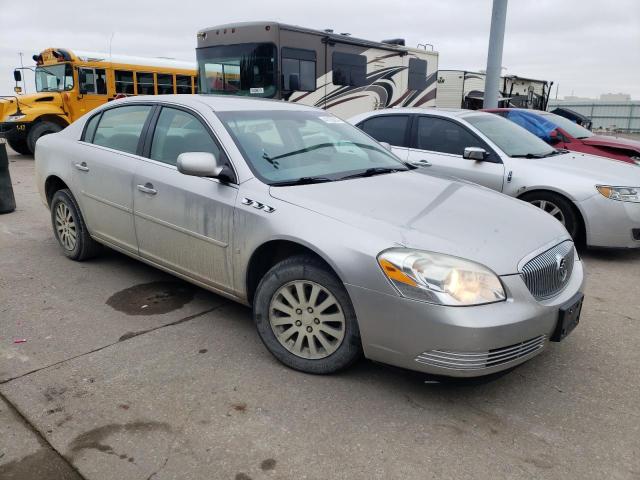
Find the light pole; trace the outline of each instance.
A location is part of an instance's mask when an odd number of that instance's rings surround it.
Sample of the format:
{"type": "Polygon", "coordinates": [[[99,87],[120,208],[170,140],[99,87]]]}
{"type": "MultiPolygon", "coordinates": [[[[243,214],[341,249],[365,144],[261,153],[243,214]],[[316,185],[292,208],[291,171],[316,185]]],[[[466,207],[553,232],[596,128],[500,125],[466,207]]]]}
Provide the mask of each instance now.
{"type": "Polygon", "coordinates": [[[500,80],[503,48],[507,7],[508,0],[493,0],[489,45],[488,50],[483,106],[483,108],[498,108],[499,84],[500,80]]]}

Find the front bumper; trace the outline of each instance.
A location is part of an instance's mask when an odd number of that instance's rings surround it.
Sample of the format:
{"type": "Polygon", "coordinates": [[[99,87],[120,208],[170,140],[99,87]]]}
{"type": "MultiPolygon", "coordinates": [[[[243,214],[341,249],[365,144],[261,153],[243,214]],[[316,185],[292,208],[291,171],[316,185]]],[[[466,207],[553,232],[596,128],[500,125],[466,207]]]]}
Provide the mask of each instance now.
{"type": "Polygon", "coordinates": [[[634,229],[640,229],[640,203],[625,202],[608,199],[599,194],[595,195],[579,203],[578,205],[585,219],[587,239],[587,245],[593,247],[626,248],[640,248],[640,239],[634,238],[634,229]]]}
{"type": "Polygon", "coordinates": [[[585,287],[582,262],[576,260],[570,281],[562,292],[552,299],[541,301],[535,300],[518,274],[501,277],[507,296],[507,301],[487,305],[468,307],[447,307],[420,302],[351,285],[347,285],[358,319],[365,356],[372,360],[426,373],[460,377],[482,376],[510,368],[531,358],[545,349],[558,321],[560,307],[585,287]],[[456,365],[455,359],[461,355],[472,355],[481,360],[486,355],[487,361],[470,369],[456,365]],[[446,367],[442,362],[433,361],[434,355],[439,359],[448,358],[446,367]],[[491,359],[501,358],[496,362],[491,359]]]}

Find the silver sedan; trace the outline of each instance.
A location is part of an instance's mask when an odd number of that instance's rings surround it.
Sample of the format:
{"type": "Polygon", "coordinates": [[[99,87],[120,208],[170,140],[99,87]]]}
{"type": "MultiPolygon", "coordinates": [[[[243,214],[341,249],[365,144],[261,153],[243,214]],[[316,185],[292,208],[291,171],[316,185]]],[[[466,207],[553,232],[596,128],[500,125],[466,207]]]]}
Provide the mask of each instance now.
{"type": "Polygon", "coordinates": [[[640,168],[632,164],[554,148],[523,128],[499,116],[489,113],[465,110],[423,109],[398,109],[382,110],[359,115],[348,120],[379,141],[389,143],[400,158],[425,167],[424,172],[450,176],[473,182],[528,202],[549,213],[562,223],[573,237],[585,241],[589,247],[640,248],[640,168]]]}
{"type": "Polygon", "coordinates": [[[257,330],[266,347],[282,363],[305,372],[330,373],[350,365],[363,354],[370,359],[415,370],[453,376],[476,376],[507,369],[538,355],[552,341],[562,340],[578,323],[582,304],[583,268],[570,237],[562,225],[538,209],[475,185],[423,175],[354,127],[324,111],[288,103],[212,96],[161,96],[116,100],[90,113],[61,132],[40,138],[36,151],[36,173],[42,199],[51,212],[52,229],[65,255],[74,260],[86,260],[107,246],[229,298],[252,306],[257,330]]]}

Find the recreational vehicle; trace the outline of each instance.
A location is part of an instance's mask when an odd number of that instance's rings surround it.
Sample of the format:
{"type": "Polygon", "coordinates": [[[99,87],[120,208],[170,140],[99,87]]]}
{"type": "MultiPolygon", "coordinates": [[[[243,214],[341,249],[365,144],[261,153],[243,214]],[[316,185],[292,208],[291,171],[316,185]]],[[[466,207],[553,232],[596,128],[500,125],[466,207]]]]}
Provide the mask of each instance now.
{"type": "MultiPolygon", "coordinates": [[[[437,74],[437,93],[435,107],[450,108],[479,109],[483,107],[485,80],[485,73],[459,70],[440,70],[437,74]]],[[[501,77],[500,84],[499,106],[546,110],[548,100],[552,82],[532,79],[510,75],[501,77]]]]}
{"type": "Polygon", "coordinates": [[[321,31],[273,22],[248,22],[209,27],[198,32],[196,54],[199,73],[199,88],[202,93],[237,95],[272,98],[324,108],[341,117],[347,118],[356,114],[377,109],[399,106],[426,107],[435,105],[438,53],[424,45],[420,48],[406,48],[403,38],[375,42],[352,37],[345,33],[335,33],[331,30],[321,31]]]}

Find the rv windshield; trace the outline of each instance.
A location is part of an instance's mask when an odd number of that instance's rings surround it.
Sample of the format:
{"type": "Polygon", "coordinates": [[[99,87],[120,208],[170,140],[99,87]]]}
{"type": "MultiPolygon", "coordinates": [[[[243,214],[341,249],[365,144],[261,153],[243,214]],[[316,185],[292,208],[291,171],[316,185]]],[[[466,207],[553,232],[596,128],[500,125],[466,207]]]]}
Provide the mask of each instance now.
{"type": "Polygon", "coordinates": [[[66,63],[64,64],[60,64],[38,67],[36,69],[35,74],[36,88],[37,92],[44,92],[70,90],[73,88],[73,72],[70,64],[66,63]]]}
{"type": "Polygon", "coordinates": [[[249,44],[225,45],[200,48],[196,50],[199,73],[201,93],[243,95],[259,97],[273,97],[276,92],[276,48],[274,44],[268,43],[251,43],[249,44]]]}

